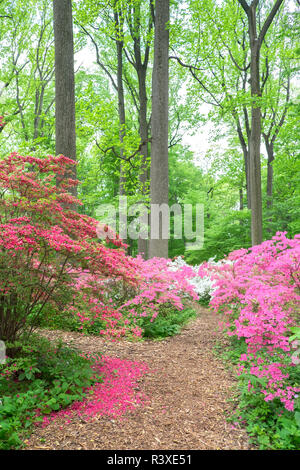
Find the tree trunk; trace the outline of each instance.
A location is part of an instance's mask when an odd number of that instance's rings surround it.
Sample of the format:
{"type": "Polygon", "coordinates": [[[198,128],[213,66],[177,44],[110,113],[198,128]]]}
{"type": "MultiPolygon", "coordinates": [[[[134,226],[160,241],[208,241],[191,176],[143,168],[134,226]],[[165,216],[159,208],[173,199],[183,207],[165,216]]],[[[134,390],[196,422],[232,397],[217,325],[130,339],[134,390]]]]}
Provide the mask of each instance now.
{"type": "Polygon", "coordinates": [[[271,143],[267,141],[265,141],[268,159],[267,164],[267,209],[271,209],[272,205],[273,189],[273,168],[272,164],[274,160],[274,150],[273,143],[271,143]]]}
{"type": "MultiPolygon", "coordinates": [[[[142,143],[141,152],[142,157],[141,172],[139,178],[142,193],[146,196],[149,191],[148,185],[149,181],[148,162],[148,133],[147,110],[147,103],[146,80],[146,68],[141,67],[141,68],[137,70],[138,75],[139,89],[139,102],[140,106],[139,113],[139,130],[140,138],[142,143]]],[[[138,254],[142,255],[144,259],[148,259],[148,240],[139,237],[138,242],[138,254]]]]}
{"type": "MultiPolygon", "coordinates": [[[[56,143],[55,151],[57,155],[61,154],[76,161],[76,142],[75,119],[75,96],[74,63],[73,31],[72,12],[72,5],[71,0],[53,0],[53,13],[54,29],[55,51],[55,121],[56,143]]],[[[76,179],[76,167],[72,167],[72,178],[76,179]]],[[[77,194],[77,188],[73,187],[70,191],[75,197],[77,194]]],[[[59,185],[64,178],[63,176],[57,183],[59,185]]]]}
{"type": "Polygon", "coordinates": [[[239,202],[240,200],[239,209],[241,211],[243,211],[244,207],[243,196],[243,190],[242,186],[239,190],[239,202]]]}
{"type": "Polygon", "coordinates": [[[236,128],[243,153],[244,163],[245,175],[246,183],[247,205],[248,209],[252,208],[251,207],[251,202],[250,179],[250,170],[249,151],[250,133],[247,129],[247,142],[244,136],[239,118],[236,112],[234,112],[233,115],[236,121],[237,128],[236,126],[236,128]]]}
{"type": "Polygon", "coordinates": [[[250,191],[251,199],[251,235],[252,245],[257,245],[262,243],[262,206],[261,183],[261,164],[260,157],[261,135],[261,110],[260,103],[255,101],[261,97],[259,67],[259,48],[256,29],[256,7],[251,5],[249,13],[249,30],[251,53],[250,75],[251,85],[251,94],[253,101],[251,112],[251,128],[249,148],[250,191]]]}
{"type": "MultiPolygon", "coordinates": [[[[136,71],[138,80],[138,89],[139,105],[138,109],[139,115],[139,134],[141,142],[141,147],[140,151],[141,159],[141,165],[139,177],[140,189],[142,197],[140,202],[148,206],[149,190],[149,167],[148,158],[149,154],[148,149],[148,140],[149,128],[147,120],[147,95],[146,80],[150,49],[150,42],[148,38],[144,46],[144,55],[142,52],[142,47],[143,41],[141,35],[142,28],[141,15],[141,6],[142,2],[140,0],[133,5],[133,9],[129,6],[130,13],[132,12],[129,26],[134,45],[134,60],[131,62],[136,71]]],[[[147,239],[138,237],[138,254],[142,255],[144,259],[148,259],[149,244],[147,239]]],[[[149,4],[147,33],[149,37],[153,26],[153,9],[152,0],[148,0],[149,4]]],[[[149,227],[149,217],[147,224],[149,227]]]]}
{"type": "Polygon", "coordinates": [[[260,29],[259,35],[257,34],[256,11],[260,0],[252,0],[250,6],[246,0],[238,0],[248,17],[249,35],[251,56],[250,63],[250,74],[252,105],[251,110],[252,114],[251,119],[251,127],[249,147],[249,154],[251,205],[251,233],[252,245],[256,245],[262,243],[262,231],[263,227],[262,220],[261,172],[260,151],[261,139],[261,105],[260,100],[262,95],[259,72],[260,49],[267,32],[282,4],[284,0],[276,0],[271,10],[260,29]]]}
{"type": "Polygon", "coordinates": [[[118,101],[119,125],[120,154],[120,179],[119,192],[120,196],[127,194],[125,188],[126,181],[126,177],[124,169],[124,164],[122,159],[124,158],[124,138],[126,134],[126,130],[125,103],[123,81],[123,41],[122,37],[123,33],[122,23],[120,20],[119,14],[115,10],[114,15],[116,27],[117,37],[116,45],[117,49],[117,79],[118,101]]]}
{"type": "MultiPolygon", "coordinates": [[[[150,181],[150,186],[151,204],[168,204],[169,198],[168,155],[168,99],[169,77],[169,16],[169,0],[156,0],[155,7],[155,28],[154,51],[154,59],[152,81],[152,117],[151,121],[152,133],[151,158],[150,181]]],[[[168,239],[163,239],[162,228],[162,217],[160,217],[160,228],[159,239],[153,239],[151,233],[149,247],[149,257],[161,257],[168,258],[168,239]]]]}
{"type": "Polygon", "coordinates": [[[270,234],[272,231],[271,227],[272,221],[271,212],[273,201],[272,202],[273,196],[273,166],[272,164],[274,160],[274,146],[272,141],[270,142],[267,136],[264,133],[264,138],[266,147],[268,160],[267,161],[267,210],[269,214],[268,215],[268,223],[267,230],[270,234]]]}

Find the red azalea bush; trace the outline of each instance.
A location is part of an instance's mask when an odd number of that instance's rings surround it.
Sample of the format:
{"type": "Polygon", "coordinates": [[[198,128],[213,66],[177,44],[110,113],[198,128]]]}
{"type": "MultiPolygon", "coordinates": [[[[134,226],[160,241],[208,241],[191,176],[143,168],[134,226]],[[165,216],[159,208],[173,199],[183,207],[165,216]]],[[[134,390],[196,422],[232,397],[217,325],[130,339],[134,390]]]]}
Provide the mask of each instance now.
{"type": "Polygon", "coordinates": [[[74,209],[80,202],[67,191],[79,183],[70,177],[75,162],[63,156],[39,158],[13,153],[0,162],[0,304],[0,339],[12,343],[25,332],[30,333],[47,310],[53,306],[61,312],[79,319],[82,325],[100,322],[99,333],[119,337],[129,332],[138,336],[142,333],[136,319],[147,316],[154,320],[158,314],[160,306],[167,303],[178,309],[183,309],[182,296],[197,297],[187,280],[196,274],[186,267],[172,272],[169,260],[155,259],[145,261],[140,257],[133,259],[125,254],[124,245],[117,235],[112,240],[109,228],[104,227],[104,232],[109,232],[109,240],[117,247],[113,249],[98,241],[99,223],[93,218],[77,213],[74,209]],[[55,181],[61,181],[58,187],[55,181]]]}
{"type": "Polygon", "coordinates": [[[76,293],[76,284],[83,272],[102,280],[107,278],[120,279],[129,285],[136,285],[135,266],[131,259],[125,255],[122,242],[117,239],[113,242],[120,249],[110,249],[99,242],[96,231],[97,221],[87,216],[79,214],[71,208],[79,202],[67,191],[79,182],[67,177],[75,162],[63,156],[39,158],[13,153],[0,162],[0,290],[0,338],[7,342],[13,342],[26,332],[30,333],[39,318],[50,304],[55,304],[62,310],[67,303],[72,301],[76,293]],[[58,188],[54,182],[63,176],[63,180],[58,188]]]}
{"type": "Polygon", "coordinates": [[[299,326],[299,298],[300,235],[296,235],[294,239],[286,239],[286,233],[278,233],[273,238],[249,249],[242,249],[231,253],[225,263],[220,266],[202,266],[203,274],[209,270],[214,281],[216,289],[210,304],[216,312],[222,312],[224,320],[223,325],[229,335],[244,338],[248,351],[240,356],[239,373],[249,377],[248,391],[254,390],[258,386],[266,401],[278,399],[283,403],[286,409],[292,411],[294,407],[294,402],[300,389],[298,384],[290,378],[297,366],[293,358],[294,350],[289,339],[291,327],[299,326]]]}

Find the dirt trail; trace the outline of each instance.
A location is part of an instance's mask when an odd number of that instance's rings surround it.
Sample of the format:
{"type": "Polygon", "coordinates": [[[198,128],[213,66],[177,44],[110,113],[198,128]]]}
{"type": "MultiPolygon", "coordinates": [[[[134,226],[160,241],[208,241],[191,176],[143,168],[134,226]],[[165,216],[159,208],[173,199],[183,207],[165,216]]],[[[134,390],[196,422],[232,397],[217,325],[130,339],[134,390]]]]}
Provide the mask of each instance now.
{"type": "Polygon", "coordinates": [[[231,424],[226,421],[225,412],[231,412],[233,405],[227,402],[233,396],[234,378],[212,351],[218,333],[215,333],[218,319],[207,309],[198,307],[198,317],[184,329],[181,334],[163,341],[149,341],[133,343],[125,341],[119,343],[106,341],[101,338],[66,332],[50,331],[42,333],[50,339],[62,338],[66,342],[76,344],[82,351],[97,352],[101,351],[104,355],[135,361],[146,362],[153,372],[144,376],[139,382],[138,388],[150,398],[149,402],[126,415],[122,422],[107,416],[100,416],[86,423],[77,415],[67,425],[59,419],[44,428],[36,428],[27,443],[27,449],[47,449],[60,450],[69,449],[126,450],[163,450],[210,450],[249,449],[248,438],[245,432],[238,427],[233,429],[231,424]]]}

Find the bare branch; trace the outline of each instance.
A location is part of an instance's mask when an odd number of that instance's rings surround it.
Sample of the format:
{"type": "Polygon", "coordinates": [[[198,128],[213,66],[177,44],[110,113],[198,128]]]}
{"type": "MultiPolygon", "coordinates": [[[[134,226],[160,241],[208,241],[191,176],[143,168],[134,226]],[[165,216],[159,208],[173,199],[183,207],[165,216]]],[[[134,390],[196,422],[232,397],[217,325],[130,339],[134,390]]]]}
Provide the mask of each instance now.
{"type": "Polygon", "coordinates": [[[118,88],[112,76],[105,65],[101,62],[100,57],[99,50],[98,46],[96,42],[90,33],[81,25],[79,25],[84,32],[85,34],[89,36],[91,40],[94,45],[96,52],[96,60],[98,65],[103,69],[110,79],[113,86],[116,91],[118,90],[118,88]]]}
{"type": "Polygon", "coordinates": [[[249,6],[246,1],[247,0],[238,0],[240,4],[246,13],[248,16],[248,14],[250,10],[249,6]]]}
{"type": "Polygon", "coordinates": [[[184,64],[178,57],[174,56],[169,56],[169,59],[173,59],[177,60],[180,65],[186,68],[188,68],[191,74],[198,82],[207,93],[213,98],[214,102],[207,101],[203,100],[204,101],[208,104],[210,104],[214,106],[218,106],[222,108],[221,102],[217,100],[217,99],[214,95],[199,78],[196,74],[195,71],[200,71],[202,70],[198,68],[190,65],[184,64]]]}
{"type": "Polygon", "coordinates": [[[259,49],[269,28],[272,22],[280,7],[284,0],[276,0],[276,1],[271,11],[266,19],[262,28],[259,35],[258,40],[258,47],[259,49]]]}

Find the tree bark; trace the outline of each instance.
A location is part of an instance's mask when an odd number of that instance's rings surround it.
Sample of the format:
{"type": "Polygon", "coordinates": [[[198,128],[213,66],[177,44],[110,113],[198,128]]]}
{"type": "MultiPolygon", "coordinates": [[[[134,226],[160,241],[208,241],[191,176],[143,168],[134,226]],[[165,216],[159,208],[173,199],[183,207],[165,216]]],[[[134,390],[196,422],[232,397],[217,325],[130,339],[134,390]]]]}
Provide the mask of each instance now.
{"type": "MultiPolygon", "coordinates": [[[[75,95],[74,62],[73,30],[72,11],[72,5],[71,0],[53,0],[54,42],[55,40],[55,121],[56,143],[55,151],[57,155],[61,154],[76,161],[76,141],[75,118],[75,95]]],[[[71,177],[76,179],[76,165],[72,169],[71,177]]],[[[75,197],[77,194],[77,188],[73,186],[70,191],[75,197]]],[[[64,178],[63,176],[57,183],[59,185],[64,178]]]]}
{"type": "MultiPolygon", "coordinates": [[[[151,121],[152,133],[150,183],[151,204],[168,204],[169,198],[168,156],[168,103],[169,81],[169,60],[168,56],[169,50],[169,0],[156,0],[155,9],[155,28],[154,51],[154,59],[152,81],[152,117],[151,121]]],[[[168,258],[168,239],[163,239],[162,228],[162,217],[160,217],[160,228],[159,239],[153,239],[150,234],[149,253],[149,257],[161,257],[168,258]]]]}
{"type": "MultiPolygon", "coordinates": [[[[142,43],[141,32],[142,28],[141,19],[141,0],[140,0],[132,6],[129,6],[129,12],[128,21],[132,39],[133,41],[134,59],[127,54],[128,60],[135,69],[138,80],[138,103],[137,107],[139,116],[139,134],[141,142],[140,152],[141,158],[141,165],[139,177],[140,191],[142,194],[141,203],[148,203],[149,189],[149,168],[148,159],[149,153],[148,149],[149,133],[149,125],[147,119],[147,106],[148,100],[147,95],[146,80],[150,49],[150,42],[148,38],[142,52],[142,43]]],[[[148,259],[148,240],[140,237],[138,239],[138,254],[142,255],[144,259],[148,259]]],[[[147,33],[149,37],[153,27],[153,9],[152,0],[148,0],[149,4],[147,33]]]]}
{"type": "Polygon", "coordinates": [[[273,189],[273,168],[272,164],[274,160],[274,148],[273,143],[268,141],[269,140],[265,140],[265,142],[267,153],[268,160],[267,161],[267,209],[271,209],[272,205],[273,189]]]}
{"type": "Polygon", "coordinates": [[[251,233],[252,245],[256,245],[262,243],[262,233],[263,229],[262,218],[261,172],[260,152],[261,138],[261,110],[260,99],[262,95],[260,84],[259,66],[260,58],[260,48],[267,32],[275,16],[284,0],[276,0],[271,10],[263,24],[259,34],[257,34],[257,24],[256,11],[258,6],[259,0],[252,0],[250,5],[244,0],[238,0],[248,17],[249,35],[251,56],[250,63],[250,75],[252,103],[251,114],[251,129],[249,147],[250,182],[251,202],[251,233]]]}
{"type": "Polygon", "coordinates": [[[239,210],[242,211],[243,211],[244,207],[243,194],[243,189],[242,186],[239,190],[239,202],[240,200],[239,206],[239,210]]]}
{"type": "MultiPolygon", "coordinates": [[[[140,106],[139,113],[139,130],[140,138],[142,143],[141,152],[142,158],[140,174],[139,179],[141,187],[141,190],[144,195],[147,195],[149,190],[148,185],[149,181],[148,160],[148,133],[147,110],[147,102],[146,79],[146,68],[141,66],[137,70],[139,86],[139,102],[140,106]]],[[[138,242],[138,254],[142,255],[144,259],[148,259],[148,255],[149,247],[148,240],[139,237],[138,242]]]]}
{"type": "Polygon", "coordinates": [[[243,134],[240,121],[239,118],[236,113],[232,113],[236,121],[237,126],[236,128],[243,153],[244,163],[245,174],[246,184],[247,204],[247,208],[250,209],[251,207],[251,201],[250,178],[250,170],[249,151],[250,133],[247,132],[247,143],[246,141],[243,134]]]}
{"type": "Polygon", "coordinates": [[[251,55],[250,71],[251,89],[251,94],[253,101],[251,112],[251,129],[249,147],[250,192],[251,196],[251,210],[252,214],[251,221],[251,235],[252,245],[257,245],[262,243],[262,205],[261,182],[261,163],[260,158],[261,136],[261,109],[259,100],[261,96],[259,66],[259,47],[256,26],[256,3],[253,2],[250,7],[248,16],[249,24],[249,32],[251,55]]]}
{"type": "Polygon", "coordinates": [[[115,24],[117,36],[116,44],[117,50],[117,84],[118,102],[119,124],[120,155],[121,162],[120,163],[120,177],[119,192],[120,196],[125,195],[126,193],[125,185],[126,183],[126,175],[124,169],[124,165],[122,160],[124,157],[124,138],[126,134],[126,126],[125,103],[123,81],[123,48],[124,44],[123,39],[123,30],[122,19],[117,11],[115,9],[114,14],[115,24]]]}

